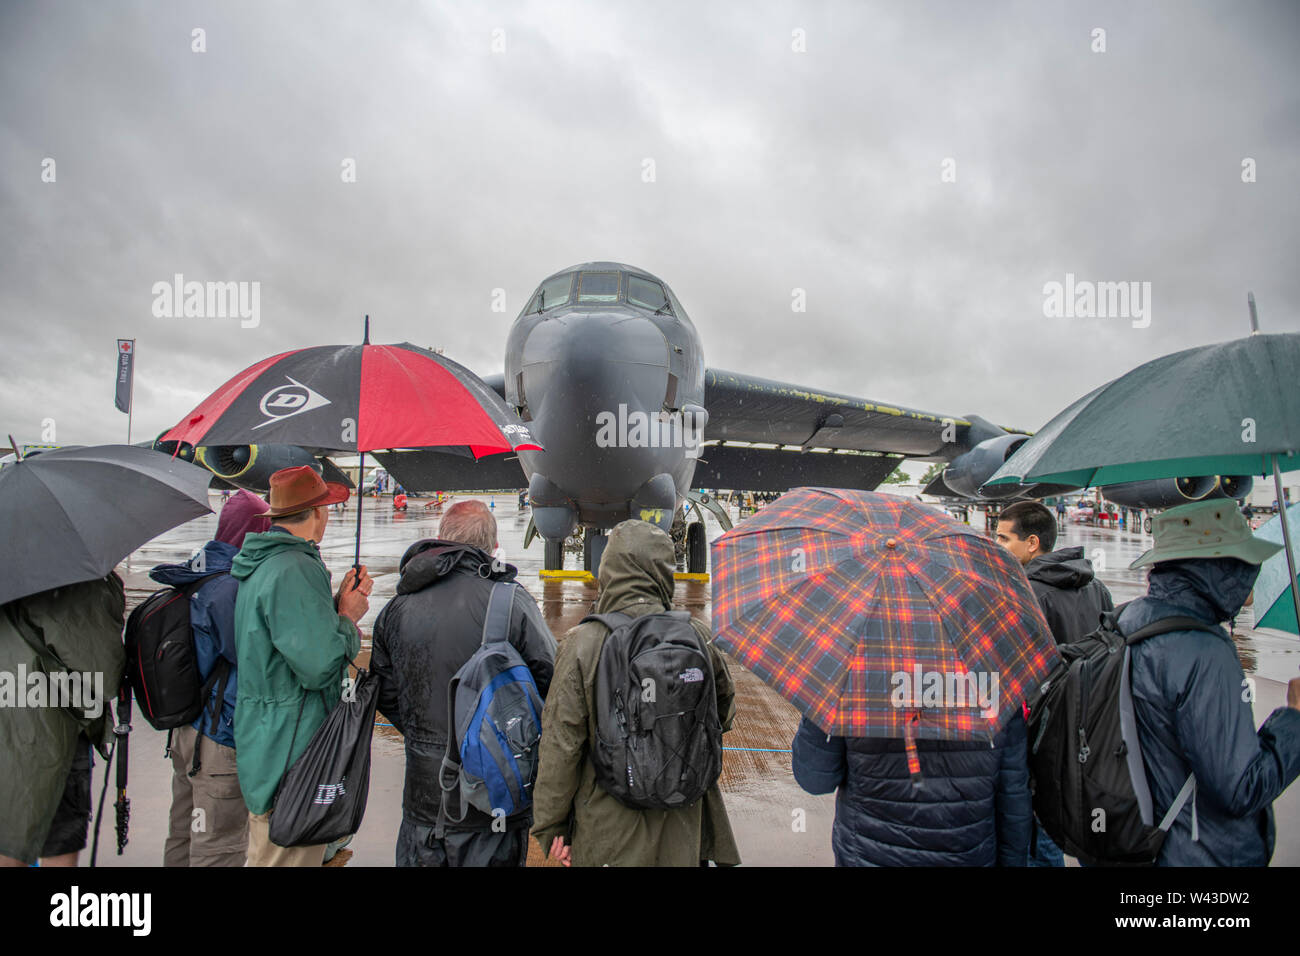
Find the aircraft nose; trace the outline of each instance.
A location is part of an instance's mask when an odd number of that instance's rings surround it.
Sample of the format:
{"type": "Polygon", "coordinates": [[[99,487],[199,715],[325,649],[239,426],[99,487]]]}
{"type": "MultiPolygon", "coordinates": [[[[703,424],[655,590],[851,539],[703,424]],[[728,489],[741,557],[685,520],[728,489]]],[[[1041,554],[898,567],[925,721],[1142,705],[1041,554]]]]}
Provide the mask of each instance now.
{"type": "Polygon", "coordinates": [[[561,400],[587,424],[594,425],[596,415],[603,411],[618,412],[614,398],[649,409],[660,409],[666,394],[668,363],[668,344],[659,329],[647,319],[607,313],[571,313],[538,323],[523,346],[521,366],[525,394],[531,407],[535,398],[544,401],[561,400]]]}

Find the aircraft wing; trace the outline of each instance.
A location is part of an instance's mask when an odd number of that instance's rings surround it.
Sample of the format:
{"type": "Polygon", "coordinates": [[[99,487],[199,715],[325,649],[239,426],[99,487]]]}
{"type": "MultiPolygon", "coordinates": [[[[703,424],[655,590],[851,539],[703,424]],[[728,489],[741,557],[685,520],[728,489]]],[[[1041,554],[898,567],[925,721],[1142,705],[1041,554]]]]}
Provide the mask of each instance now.
{"type": "Polygon", "coordinates": [[[910,457],[950,458],[954,442],[961,446],[973,423],[959,416],[943,416],[864,399],[716,369],[705,370],[705,407],[710,415],[704,432],[707,440],[732,441],[888,453],[910,457]],[[943,432],[948,425],[953,426],[945,443],[943,432]]]}
{"type": "Polygon", "coordinates": [[[528,487],[517,454],[506,454],[485,456],[476,460],[471,456],[425,450],[410,450],[371,453],[400,484],[411,492],[444,491],[519,490],[528,487]]]}

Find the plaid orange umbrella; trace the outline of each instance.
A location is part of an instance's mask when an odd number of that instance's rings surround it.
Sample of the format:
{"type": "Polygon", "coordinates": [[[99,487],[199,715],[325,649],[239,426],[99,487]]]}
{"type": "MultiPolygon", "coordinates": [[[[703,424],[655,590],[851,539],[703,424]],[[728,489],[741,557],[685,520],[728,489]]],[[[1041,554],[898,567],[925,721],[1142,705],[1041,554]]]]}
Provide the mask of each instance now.
{"type": "Polygon", "coordinates": [[[713,620],[717,644],[776,690],[824,732],[838,736],[905,739],[911,773],[919,780],[916,739],[990,739],[1023,705],[1058,660],[1056,645],[1025,575],[1012,555],[987,537],[925,505],[902,497],[843,489],[798,488],[713,542],[713,620]]]}

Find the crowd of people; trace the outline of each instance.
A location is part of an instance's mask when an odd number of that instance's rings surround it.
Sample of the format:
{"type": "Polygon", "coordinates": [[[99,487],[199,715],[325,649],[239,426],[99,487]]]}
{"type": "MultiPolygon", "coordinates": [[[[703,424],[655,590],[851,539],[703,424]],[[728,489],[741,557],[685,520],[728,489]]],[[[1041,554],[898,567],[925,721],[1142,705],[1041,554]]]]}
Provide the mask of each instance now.
{"type": "MultiPolygon", "coordinates": [[[[603,728],[611,707],[620,721],[636,708],[611,691],[603,649],[616,635],[647,633],[646,620],[671,618],[675,563],[672,539],[655,525],[631,519],[613,528],[600,565],[595,612],[557,642],[513,568],[492,557],[500,546],[492,510],[472,498],[447,508],[436,539],[416,541],[401,558],[396,593],[374,621],[369,668],[379,680],[378,710],[403,736],[407,764],[394,860],[398,866],[524,866],[530,838],[562,865],[694,866],[742,862],[717,775],[722,738],[736,718],[736,694],[727,663],[701,621],[673,621],[672,646],[699,662],[678,674],[692,696],[712,765],[680,801],[632,801],[608,780],[603,728]],[[510,644],[543,702],[531,800],[512,814],[491,814],[461,803],[444,780],[457,755],[452,679],[489,638],[510,644]],[[489,635],[492,600],[504,583],[509,593],[500,634],[489,635]]],[[[335,506],[349,493],[304,465],[272,475],[268,501],[243,490],[224,503],[215,535],[188,563],[154,567],[150,577],[187,595],[198,667],[208,696],[199,718],[171,734],[172,806],[162,863],[168,866],[320,866],[339,845],[279,847],[269,836],[280,781],[340,699],[362,644],[358,623],[368,611],[373,581],[364,566],[348,570],[336,592],[318,548],[335,506]]],[[[1169,631],[1132,646],[1132,699],[1152,801],[1161,810],[1175,805],[1190,774],[1196,786],[1170,826],[1156,862],[1162,865],[1267,865],[1274,848],[1273,800],[1300,774],[1300,677],[1289,682],[1286,701],[1256,730],[1249,687],[1229,634],[1218,627],[1248,604],[1260,565],[1277,547],[1254,537],[1237,509],[1201,501],[1156,516],[1154,545],[1136,564],[1151,567],[1147,594],[1121,608],[1118,627],[1127,634],[1163,618],[1191,618],[1202,626],[1169,631]]],[[[1034,818],[1027,703],[992,740],[920,740],[926,785],[911,784],[903,740],[835,737],[803,718],[791,745],[794,779],[810,794],[837,794],[832,848],[837,865],[1063,866],[1064,854],[1034,818]]],[[[23,772],[0,777],[0,864],[75,865],[86,842],[92,749],[107,754],[112,718],[49,707],[0,714],[0,759],[23,772]]],[[[114,575],[13,601],[0,613],[0,669],[35,668],[50,654],[69,667],[111,674],[104,694],[116,696],[123,671],[124,596],[121,579],[114,575]]],[[[1058,644],[1078,642],[1115,603],[1079,547],[1056,550],[1058,518],[1038,502],[1017,502],[998,515],[996,540],[1018,560],[1058,644]]],[[[682,780],[701,768],[672,766],[682,780]]]]}

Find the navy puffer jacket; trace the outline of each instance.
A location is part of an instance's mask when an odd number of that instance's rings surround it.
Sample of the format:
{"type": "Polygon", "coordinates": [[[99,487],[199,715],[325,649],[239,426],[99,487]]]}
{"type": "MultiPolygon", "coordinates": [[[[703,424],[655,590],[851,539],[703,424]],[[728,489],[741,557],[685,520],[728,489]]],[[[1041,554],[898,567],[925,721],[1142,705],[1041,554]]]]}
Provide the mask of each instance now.
{"type": "MultiPolygon", "coordinates": [[[[1192,630],[1171,632],[1146,639],[1132,648],[1131,681],[1138,732],[1156,819],[1162,817],[1192,771],[1197,777],[1195,803],[1199,840],[1192,840],[1192,808],[1185,805],[1171,828],[1156,863],[1166,866],[1266,866],[1274,848],[1273,800],[1300,774],[1300,711],[1287,707],[1277,708],[1256,732],[1251,697],[1235,647],[1227,635],[1192,630]]],[[[1231,558],[1162,561],[1151,568],[1148,594],[1126,606],[1118,621],[1121,631],[1128,635],[1151,622],[1174,616],[1190,616],[1211,625],[1223,622],[1238,612],[1255,583],[1259,568],[1231,558]]]]}
{"type": "Polygon", "coordinates": [[[794,739],[792,761],[795,778],[802,788],[814,794],[838,790],[832,844],[837,866],[1025,866],[1027,862],[1032,813],[1027,760],[1027,732],[1023,718],[1018,713],[992,743],[920,740],[917,747],[924,783],[920,788],[911,783],[902,740],[829,737],[804,718],[794,739]]]}

